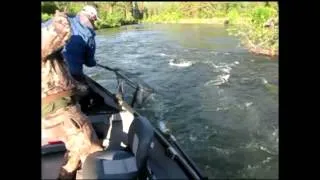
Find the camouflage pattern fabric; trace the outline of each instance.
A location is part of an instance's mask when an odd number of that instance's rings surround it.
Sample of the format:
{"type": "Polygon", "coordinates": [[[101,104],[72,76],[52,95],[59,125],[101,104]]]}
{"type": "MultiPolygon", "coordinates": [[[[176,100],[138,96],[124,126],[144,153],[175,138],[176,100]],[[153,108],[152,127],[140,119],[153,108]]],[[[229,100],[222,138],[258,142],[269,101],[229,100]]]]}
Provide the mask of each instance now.
{"type": "MultiPolygon", "coordinates": [[[[78,104],[72,103],[46,114],[46,116],[42,118],[42,127],[48,136],[64,142],[69,153],[69,158],[67,164],[62,167],[68,172],[72,172],[77,169],[80,160],[82,163],[90,153],[102,150],[95,133],[87,117],[82,113],[78,104]]],[[[64,46],[66,42],[70,37],[71,33],[70,25],[65,14],[57,11],[53,18],[52,23],[47,27],[41,29],[42,33],[41,58],[41,76],[42,80],[41,85],[41,94],[42,98],[64,91],[70,90],[77,87],[76,83],[73,79],[68,71],[68,68],[63,59],[61,53],[53,53],[58,49],[64,46]]]]}
{"type": "Polygon", "coordinates": [[[79,161],[84,162],[85,158],[91,153],[103,150],[99,144],[97,136],[93,130],[92,126],[88,120],[86,115],[81,112],[79,105],[74,105],[64,108],[60,109],[54,113],[48,115],[46,119],[43,119],[43,123],[46,128],[45,130],[48,137],[56,139],[64,142],[67,150],[69,151],[69,159],[67,163],[64,167],[65,171],[71,172],[75,170],[78,166],[79,161]]]}

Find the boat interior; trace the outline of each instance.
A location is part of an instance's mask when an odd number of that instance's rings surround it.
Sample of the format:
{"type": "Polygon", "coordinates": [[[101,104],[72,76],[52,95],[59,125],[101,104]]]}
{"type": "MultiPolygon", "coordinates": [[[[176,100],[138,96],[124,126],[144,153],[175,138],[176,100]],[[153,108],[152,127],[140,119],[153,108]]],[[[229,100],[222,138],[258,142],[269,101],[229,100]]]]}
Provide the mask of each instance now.
{"type": "MultiPolygon", "coordinates": [[[[149,120],[135,112],[126,102],[119,101],[114,94],[111,93],[93,80],[87,77],[87,82],[90,88],[90,92],[85,103],[80,101],[81,108],[88,117],[91,122],[96,133],[104,147],[104,151],[94,153],[89,156],[77,172],[76,179],[191,179],[201,179],[201,175],[197,174],[186,158],[176,158],[181,156],[182,152],[171,146],[162,134],[157,129],[153,127],[149,120]]],[[[60,169],[64,162],[65,148],[64,144],[46,138],[43,132],[42,141],[42,179],[57,179],[60,169]]]]}

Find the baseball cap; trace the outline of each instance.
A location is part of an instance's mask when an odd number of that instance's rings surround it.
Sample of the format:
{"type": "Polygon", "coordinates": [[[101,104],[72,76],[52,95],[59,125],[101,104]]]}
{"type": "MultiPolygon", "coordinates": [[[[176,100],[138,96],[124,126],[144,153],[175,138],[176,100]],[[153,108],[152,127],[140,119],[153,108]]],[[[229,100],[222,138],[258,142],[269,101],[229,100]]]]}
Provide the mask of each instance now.
{"type": "Polygon", "coordinates": [[[83,7],[82,12],[88,15],[90,19],[95,20],[99,20],[98,13],[96,9],[97,8],[92,7],[94,6],[87,5],[83,7]]]}

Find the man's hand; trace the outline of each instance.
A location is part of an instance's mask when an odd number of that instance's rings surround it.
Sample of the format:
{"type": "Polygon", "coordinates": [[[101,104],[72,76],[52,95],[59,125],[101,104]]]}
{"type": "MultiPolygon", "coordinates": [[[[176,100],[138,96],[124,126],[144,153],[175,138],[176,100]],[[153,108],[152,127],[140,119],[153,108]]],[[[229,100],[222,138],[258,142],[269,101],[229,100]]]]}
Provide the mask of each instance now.
{"type": "Polygon", "coordinates": [[[42,33],[41,38],[41,51],[42,59],[46,58],[49,55],[56,50],[60,48],[65,45],[67,40],[69,40],[69,39],[71,35],[71,28],[65,12],[62,12],[56,11],[51,24],[47,27],[45,27],[41,29],[42,33]]]}

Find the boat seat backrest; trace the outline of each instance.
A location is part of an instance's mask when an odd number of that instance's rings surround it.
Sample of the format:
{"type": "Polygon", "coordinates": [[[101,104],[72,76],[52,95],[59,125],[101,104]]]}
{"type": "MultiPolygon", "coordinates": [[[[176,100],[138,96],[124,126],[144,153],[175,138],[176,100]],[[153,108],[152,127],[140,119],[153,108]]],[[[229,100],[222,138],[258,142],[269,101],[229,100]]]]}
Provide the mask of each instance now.
{"type": "Polygon", "coordinates": [[[143,117],[134,117],[137,119],[134,119],[130,126],[128,136],[128,144],[130,149],[135,156],[138,169],[140,169],[144,167],[146,163],[149,148],[153,138],[154,134],[153,128],[149,121],[143,117]]]}

